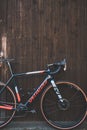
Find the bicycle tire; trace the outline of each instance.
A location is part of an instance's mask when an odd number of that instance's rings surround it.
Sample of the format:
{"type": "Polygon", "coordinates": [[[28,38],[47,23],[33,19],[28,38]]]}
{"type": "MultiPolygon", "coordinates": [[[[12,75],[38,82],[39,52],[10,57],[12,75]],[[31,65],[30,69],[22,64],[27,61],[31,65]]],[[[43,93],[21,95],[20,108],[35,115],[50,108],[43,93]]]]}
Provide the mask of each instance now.
{"type": "Polygon", "coordinates": [[[81,124],[84,120],[87,114],[87,100],[86,95],[81,88],[77,85],[73,83],[69,82],[57,82],[56,85],[58,86],[58,90],[59,89],[64,101],[65,101],[66,105],[66,108],[64,109],[59,105],[57,96],[54,91],[52,85],[48,86],[46,90],[43,93],[41,99],[41,103],[40,105],[42,114],[44,118],[49,124],[55,128],[64,130],[69,129],[69,130],[74,128],[81,124]]]}
{"type": "MultiPolygon", "coordinates": [[[[16,109],[16,100],[15,96],[13,92],[9,86],[8,85],[0,95],[0,128],[1,128],[7,125],[12,119],[15,113],[16,109]],[[15,109],[11,109],[11,107],[13,108],[15,109]]],[[[4,85],[5,87],[5,84],[1,82],[0,83],[0,91],[4,85]]]]}

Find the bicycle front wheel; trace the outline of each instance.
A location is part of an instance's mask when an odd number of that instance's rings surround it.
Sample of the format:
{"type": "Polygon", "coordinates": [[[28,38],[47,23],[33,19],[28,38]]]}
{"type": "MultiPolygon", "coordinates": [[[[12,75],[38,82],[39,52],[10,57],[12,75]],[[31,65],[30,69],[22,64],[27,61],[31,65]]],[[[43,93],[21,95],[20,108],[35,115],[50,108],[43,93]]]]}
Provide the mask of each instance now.
{"type": "MultiPolygon", "coordinates": [[[[13,117],[15,113],[16,107],[16,99],[14,94],[12,90],[7,86],[3,91],[3,92],[0,93],[0,128],[4,127],[6,125],[10,122],[13,117]]],[[[0,82],[0,91],[1,91],[5,84],[0,82]]]]}
{"type": "Polygon", "coordinates": [[[44,92],[41,99],[41,111],[43,116],[48,123],[52,126],[56,128],[64,130],[65,129],[70,129],[74,128],[82,123],[85,118],[87,113],[86,111],[87,107],[86,102],[87,104],[87,99],[85,94],[81,88],[75,84],[68,82],[57,82],[56,84],[62,96],[63,100],[65,104],[65,107],[62,107],[58,101],[58,98],[54,91],[53,87],[52,86],[51,84],[44,92]]]}

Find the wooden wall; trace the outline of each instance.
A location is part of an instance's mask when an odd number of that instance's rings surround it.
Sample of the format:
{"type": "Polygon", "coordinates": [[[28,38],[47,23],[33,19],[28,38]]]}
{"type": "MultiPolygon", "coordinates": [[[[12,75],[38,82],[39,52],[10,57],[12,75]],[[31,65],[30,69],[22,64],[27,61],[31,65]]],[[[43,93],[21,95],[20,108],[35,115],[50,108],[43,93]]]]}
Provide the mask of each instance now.
{"type": "MultiPolygon", "coordinates": [[[[4,35],[6,38],[6,50],[4,49],[6,52],[6,56],[11,58],[15,58],[15,64],[13,64],[14,67],[16,72],[23,72],[36,70],[43,69],[45,68],[47,63],[51,63],[56,62],[63,59],[64,58],[66,58],[67,62],[67,72],[62,73],[59,78],[59,80],[65,79],[74,82],[82,87],[86,93],[87,95],[87,75],[86,77],[87,71],[87,0],[0,0],[0,49],[2,49],[3,44],[2,39],[4,35]]],[[[24,89],[27,90],[31,83],[31,87],[32,89],[33,85],[40,81],[40,77],[38,80],[35,76],[35,80],[31,78],[27,86],[26,82],[25,84],[26,79],[21,81],[24,89]]]]}

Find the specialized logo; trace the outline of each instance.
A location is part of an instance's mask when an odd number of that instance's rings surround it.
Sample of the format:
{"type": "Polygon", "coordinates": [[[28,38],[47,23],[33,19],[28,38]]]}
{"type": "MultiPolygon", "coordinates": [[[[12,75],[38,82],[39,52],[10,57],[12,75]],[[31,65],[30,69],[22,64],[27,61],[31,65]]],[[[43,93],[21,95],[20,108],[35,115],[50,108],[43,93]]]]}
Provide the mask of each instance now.
{"type": "Polygon", "coordinates": [[[30,104],[32,102],[41,91],[45,86],[47,84],[47,80],[45,81],[44,81],[36,91],[29,100],[30,104]]]}

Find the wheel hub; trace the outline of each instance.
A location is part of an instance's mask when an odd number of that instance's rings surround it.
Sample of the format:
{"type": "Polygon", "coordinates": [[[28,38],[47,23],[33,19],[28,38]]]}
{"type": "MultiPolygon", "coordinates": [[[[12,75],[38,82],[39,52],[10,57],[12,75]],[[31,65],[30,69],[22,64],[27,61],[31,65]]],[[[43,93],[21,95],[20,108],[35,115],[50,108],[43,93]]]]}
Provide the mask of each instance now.
{"type": "Polygon", "coordinates": [[[62,110],[68,110],[70,106],[70,102],[66,99],[63,99],[63,102],[59,102],[58,105],[58,107],[62,110]]]}

